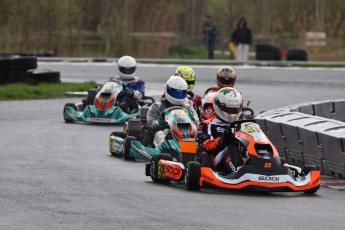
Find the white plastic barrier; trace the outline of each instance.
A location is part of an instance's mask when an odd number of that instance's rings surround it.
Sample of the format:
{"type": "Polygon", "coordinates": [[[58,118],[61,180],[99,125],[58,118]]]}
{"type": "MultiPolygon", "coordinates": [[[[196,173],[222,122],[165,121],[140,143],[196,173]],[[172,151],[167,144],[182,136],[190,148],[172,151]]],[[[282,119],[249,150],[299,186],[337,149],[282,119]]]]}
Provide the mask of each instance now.
{"type": "Polygon", "coordinates": [[[262,113],[256,116],[255,120],[259,123],[279,152],[280,155],[285,157],[289,163],[299,165],[310,164],[314,164],[318,166],[323,174],[334,176],[341,178],[345,178],[345,99],[332,101],[324,101],[294,105],[273,110],[262,113]]]}

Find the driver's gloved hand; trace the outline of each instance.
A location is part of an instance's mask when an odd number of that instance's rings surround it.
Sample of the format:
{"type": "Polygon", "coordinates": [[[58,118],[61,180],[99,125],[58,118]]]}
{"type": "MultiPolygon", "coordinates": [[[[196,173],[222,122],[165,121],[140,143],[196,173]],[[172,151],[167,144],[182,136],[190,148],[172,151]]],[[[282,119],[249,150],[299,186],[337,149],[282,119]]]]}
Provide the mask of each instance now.
{"type": "Polygon", "coordinates": [[[223,134],[221,135],[219,140],[219,144],[222,148],[229,145],[233,137],[232,137],[233,135],[234,134],[227,129],[224,129],[223,134]]]}
{"type": "Polygon", "coordinates": [[[133,97],[134,95],[134,91],[131,89],[126,88],[123,90],[124,94],[125,95],[129,97],[133,97]]]}
{"type": "Polygon", "coordinates": [[[158,125],[163,128],[169,126],[167,122],[164,118],[164,116],[163,118],[162,116],[158,118],[158,125]]]}
{"type": "Polygon", "coordinates": [[[194,121],[195,121],[194,117],[192,112],[189,111],[188,113],[191,120],[194,121]]]}
{"type": "Polygon", "coordinates": [[[197,138],[198,140],[203,142],[211,138],[211,136],[207,133],[205,133],[201,131],[199,131],[197,135],[197,138]]]}

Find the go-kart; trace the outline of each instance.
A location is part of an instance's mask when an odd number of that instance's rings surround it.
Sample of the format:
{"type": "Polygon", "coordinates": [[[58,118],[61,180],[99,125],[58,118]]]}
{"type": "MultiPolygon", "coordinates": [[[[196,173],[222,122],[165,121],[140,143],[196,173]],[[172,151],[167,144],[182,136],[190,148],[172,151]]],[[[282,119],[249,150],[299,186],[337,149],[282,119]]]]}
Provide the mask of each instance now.
{"type": "MultiPolygon", "coordinates": [[[[124,112],[117,104],[117,98],[120,92],[124,90],[123,84],[119,81],[109,80],[99,89],[96,88],[88,91],[88,96],[80,102],[74,103],[69,103],[65,104],[63,111],[63,117],[66,122],[75,122],[98,123],[102,123],[121,124],[128,120],[128,119],[137,117],[139,114],[139,110],[128,113],[124,112]]],[[[155,101],[153,98],[144,96],[142,100],[138,101],[138,107],[144,106],[146,104],[151,104],[155,101]]]]}
{"type": "MultiPolygon", "coordinates": [[[[201,187],[209,185],[226,189],[250,191],[277,192],[303,192],[307,194],[314,194],[320,187],[320,172],[316,166],[312,165],[307,165],[302,168],[287,164],[284,159],[279,157],[277,150],[264,133],[256,122],[252,120],[235,122],[235,123],[229,127],[235,129],[234,133],[235,137],[239,141],[242,154],[247,156],[245,163],[235,172],[228,174],[216,171],[211,166],[207,166],[202,159],[202,163],[196,161],[182,162],[176,161],[168,154],[160,154],[152,158],[146,165],[145,176],[150,176],[154,182],[161,183],[168,183],[171,181],[180,181],[185,182],[187,190],[199,190],[201,187]]],[[[181,143],[188,146],[187,151],[181,148],[182,158],[186,155],[196,154],[196,143],[182,141],[181,143]]]]}
{"type": "MultiPolygon", "coordinates": [[[[199,104],[199,108],[196,109],[199,111],[200,117],[200,121],[216,118],[216,114],[213,107],[214,97],[216,93],[220,88],[216,87],[211,87],[205,91],[205,93],[201,100],[201,103],[197,103],[199,104]]],[[[245,107],[242,108],[242,119],[253,119],[254,117],[254,110],[250,108],[249,107],[250,101],[248,101],[245,107]]]]}
{"type": "Polygon", "coordinates": [[[197,125],[191,118],[187,110],[178,106],[174,106],[165,110],[162,115],[166,121],[168,125],[166,128],[168,133],[163,142],[157,148],[153,144],[153,131],[148,128],[146,122],[146,116],[148,108],[144,107],[140,109],[140,120],[136,119],[130,119],[125,125],[124,132],[111,132],[109,139],[109,150],[112,155],[122,156],[127,160],[140,159],[148,161],[154,156],[163,152],[167,152],[175,158],[179,157],[180,153],[179,140],[186,138],[195,138],[197,134],[197,125]]]}

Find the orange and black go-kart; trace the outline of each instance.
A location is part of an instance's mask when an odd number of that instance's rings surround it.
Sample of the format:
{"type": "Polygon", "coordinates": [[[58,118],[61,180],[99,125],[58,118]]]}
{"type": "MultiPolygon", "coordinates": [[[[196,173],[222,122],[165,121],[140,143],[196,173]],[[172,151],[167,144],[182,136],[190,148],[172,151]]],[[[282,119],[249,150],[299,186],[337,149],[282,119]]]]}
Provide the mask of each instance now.
{"type": "MultiPolygon", "coordinates": [[[[200,121],[212,119],[216,117],[216,114],[213,107],[214,97],[216,93],[220,88],[218,87],[211,87],[205,91],[204,95],[201,100],[201,103],[196,103],[199,105],[197,109],[199,112],[200,117],[200,121]]],[[[251,108],[249,108],[250,101],[248,101],[245,107],[242,108],[243,119],[253,119],[254,117],[254,110],[251,108]]]]}
{"type": "Polygon", "coordinates": [[[171,156],[167,154],[161,154],[152,158],[150,162],[146,164],[146,176],[150,176],[154,182],[161,183],[168,183],[171,181],[178,181],[185,182],[185,185],[188,190],[198,190],[204,186],[213,186],[226,189],[249,191],[276,192],[303,192],[307,194],[314,194],[320,187],[320,172],[315,165],[306,165],[302,168],[285,163],[283,158],[279,157],[277,150],[254,120],[242,120],[232,124],[230,128],[234,129],[235,138],[239,140],[239,144],[242,154],[246,156],[246,161],[236,172],[226,175],[209,167],[204,167],[197,161],[193,161],[191,155],[196,154],[196,150],[197,146],[196,142],[184,140],[180,142],[181,155],[183,159],[178,162],[172,160],[171,156]]]}

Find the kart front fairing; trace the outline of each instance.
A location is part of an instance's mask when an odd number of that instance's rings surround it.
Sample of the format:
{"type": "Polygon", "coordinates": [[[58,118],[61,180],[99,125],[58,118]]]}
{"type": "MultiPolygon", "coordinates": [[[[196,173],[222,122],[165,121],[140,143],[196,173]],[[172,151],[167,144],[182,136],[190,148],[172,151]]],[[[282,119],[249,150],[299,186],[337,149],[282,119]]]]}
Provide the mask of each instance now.
{"type": "Polygon", "coordinates": [[[67,106],[64,113],[64,116],[68,116],[68,118],[73,120],[76,121],[82,122],[99,123],[109,123],[120,124],[124,123],[128,119],[137,117],[140,113],[138,112],[132,114],[128,114],[122,111],[119,107],[114,105],[109,108],[111,109],[101,111],[97,109],[95,105],[89,105],[83,110],[85,111],[77,111],[75,110],[71,107],[67,106]]]}
{"type": "Polygon", "coordinates": [[[239,190],[254,191],[277,192],[293,192],[306,191],[314,188],[320,186],[320,171],[310,171],[307,175],[300,177],[295,177],[289,167],[281,166],[274,172],[263,172],[259,170],[252,165],[248,165],[243,167],[235,173],[228,175],[223,175],[210,169],[212,168],[202,167],[201,169],[200,186],[207,184],[222,188],[239,190]]]}

